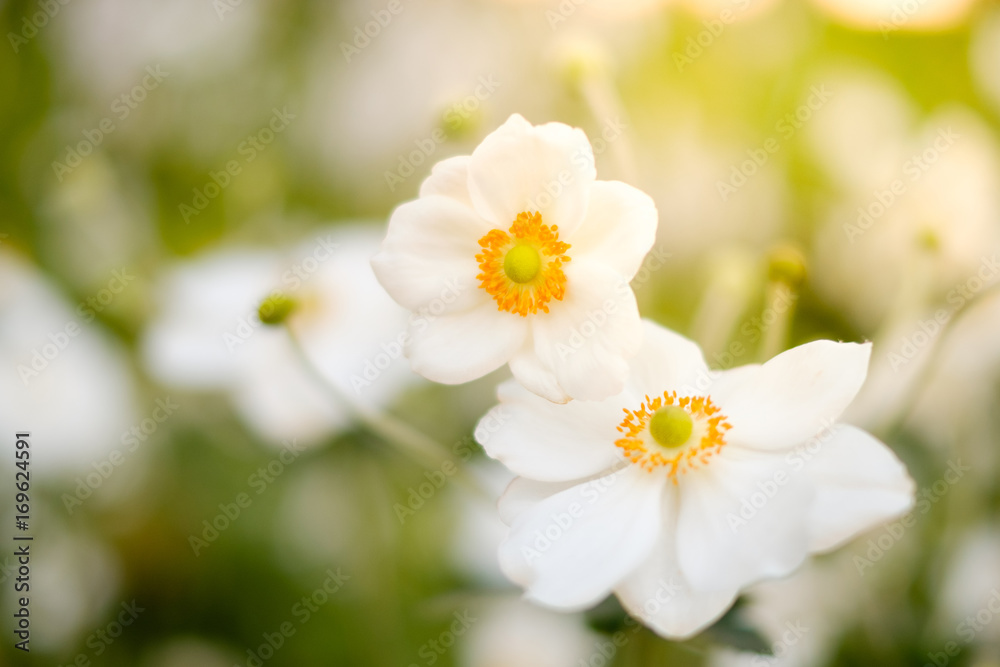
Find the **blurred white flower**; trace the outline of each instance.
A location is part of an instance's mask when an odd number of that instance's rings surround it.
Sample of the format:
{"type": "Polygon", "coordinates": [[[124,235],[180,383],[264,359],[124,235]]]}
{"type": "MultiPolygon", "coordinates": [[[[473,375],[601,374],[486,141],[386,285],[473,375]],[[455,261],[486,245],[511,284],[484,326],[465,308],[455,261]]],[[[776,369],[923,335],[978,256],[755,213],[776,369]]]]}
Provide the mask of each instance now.
{"type": "Polygon", "coordinates": [[[375,280],[368,260],[378,247],[377,233],[361,226],[317,231],[313,239],[287,252],[224,250],[182,264],[165,277],[160,292],[160,316],[148,329],[143,343],[144,359],[153,377],[168,385],[193,389],[226,390],[244,419],[267,439],[275,442],[295,438],[315,442],[350,423],[350,407],[339,403],[303,368],[284,332],[261,325],[257,308],[276,291],[298,304],[286,322],[296,334],[313,365],[349,400],[370,408],[384,407],[415,377],[401,358],[407,315],[388,298],[375,280]]]}
{"type": "Polygon", "coordinates": [[[499,511],[512,530],[499,555],[506,576],[526,588],[529,600],[566,610],[586,608],[614,591],[628,611],[666,637],[689,637],[722,615],[743,588],[759,580],[787,575],[810,553],[829,551],[859,533],[907,510],[913,503],[913,482],[891,450],[863,430],[835,422],[864,382],[871,346],[818,341],[785,352],[761,366],[745,366],[726,371],[710,372],[697,345],[652,323],[647,323],[643,349],[633,361],[626,390],[602,402],[549,403],[508,382],[499,388],[500,404],[485,419],[507,419],[484,444],[486,451],[520,475],[502,497],[499,511]]]}
{"type": "Polygon", "coordinates": [[[253,52],[261,19],[258,0],[243,0],[236,6],[226,3],[208,3],[197,0],[176,0],[166,3],[155,0],[97,0],[83,3],[67,3],[58,21],[53,21],[51,44],[65,65],[59,71],[72,71],[102,97],[125,93],[134,86],[146,67],[158,65],[172,74],[184,74],[176,78],[197,79],[211,75],[240,62],[253,52]]]}
{"type": "MultiPolygon", "coordinates": [[[[39,542],[44,541],[48,548],[32,553],[31,607],[32,620],[47,628],[47,632],[32,636],[31,648],[48,653],[65,655],[67,650],[85,640],[94,648],[101,639],[90,634],[102,628],[101,622],[104,616],[123,602],[130,603],[132,599],[124,600],[119,598],[121,587],[121,566],[112,550],[104,543],[87,532],[71,528],[60,520],[62,506],[35,505],[37,526],[43,526],[41,534],[36,533],[39,542]]],[[[9,562],[14,563],[12,575],[16,572],[16,559],[12,555],[9,562]]]]}
{"type": "Polygon", "coordinates": [[[408,353],[413,369],[433,381],[454,384],[472,381],[508,363],[514,376],[528,389],[553,401],[564,402],[571,397],[600,399],[621,390],[627,369],[626,360],[638,351],[642,330],[634,294],[628,284],[653,244],[658,214],[650,197],[625,183],[596,181],[593,153],[583,131],[556,123],[535,127],[516,114],[478,146],[471,156],[454,157],[438,164],[422,186],[420,198],[402,205],[393,213],[381,252],[372,261],[380,282],[397,302],[418,314],[410,326],[408,353]]]}
{"type": "Polygon", "coordinates": [[[995,525],[983,523],[972,527],[959,539],[943,579],[939,596],[940,604],[936,611],[935,628],[941,636],[948,637],[960,645],[973,643],[1000,647],[1000,532],[995,525]]]}
{"type": "Polygon", "coordinates": [[[585,627],[582,617],[559,614],[537,607],[521,599],[501,598],[490,603],[480,610],[477,622],[473,624],[459,646],[457,664],[463,667],[564,667],[588,663],[599,651],[606,640],[585,627]]]}
{"type": "Polygon", "coordinates": [[[33,437],[32,463],[43,475],[81,471],[104,458],[116,447],[136,420],[135,387],[126,357],[117,342],[94,321],[94,311],[84,303],[74,306],[65,299],[43,274],[11,251],[0,250],[0,360],[8,371],[0,375],[0,426],[5,432],[30,431],[33,437]]]}
{"type": "Polygon", "coordinates": [[[973,111],[961,108],[941,109],[918,125],[916,109],[895,84],[871,76],[831,75],[830,87],[835,93],[828,110],[805,129],[820,163],[837,182],[839,200],[816,235],[812,266],[814,283],[820,295],[842,310],[857,326],[869,331],[880,325],[890,329],[935,309],[939,303],[951,311],[959,300],[967,300],[967,281],[981,281],[984,260],[1000,249],[1000,188],[1000,152],[993,132],[973,111]]]}
{"type": "Polygon", "coordinates": [[[470,576],[484,587],[500,589],[510,587],[496,560],[497,550],[509,532],[508,526],[497,516],[495,499],[500,497],[515,476],[509,470],[493,461],[487,460],[482,463],[470,462],[465,464],[470,478],[487,493],[475,494],[463,485],[453,485],[447,498],[458,514],[449,557],[457,570],[470,576]]]}
{"type": "Polygon", "coordinates": [[[964,20],[977,0],[813,0],[817,5],[838,19],[855,27],[871,30],[878,30],[886,37],[897,31],[923,31],[946,30],[954,27],[964,20]]]}

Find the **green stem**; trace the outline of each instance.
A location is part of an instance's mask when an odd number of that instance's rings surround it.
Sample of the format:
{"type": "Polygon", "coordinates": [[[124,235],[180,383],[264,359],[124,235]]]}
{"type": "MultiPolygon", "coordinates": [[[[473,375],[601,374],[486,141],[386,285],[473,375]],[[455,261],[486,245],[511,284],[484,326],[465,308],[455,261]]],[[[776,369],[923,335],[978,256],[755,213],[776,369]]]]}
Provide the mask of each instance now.
{"type": "MultiPolygon", "coordinates": [[[[306,371],[339,402],[348,407],[360,422],[371,432],[386,442],[393,445],[417,463],[430,468],[437,468],[452,458],[450,452],[438,442],[413,427],[409,424],[386,413],[373,410],[355,401],[327,378],[312,362],[297,336],[290,327],[284,326],[296,356],[306,371]]],[[[455,476],[463,486],[481,496],[488,497],[486,491],[470,476],[461,469],[455,476]]]]}
{"type": "Polygon", "coordinates": [[[795,293],[791,287],[782,281],[770,281],[767,286],[764,309],[762,313],[762,320],[765,324],[759,352],[760,361],[764,362],[783,352],[787,346],[790,326],[794,309],[795,293]],[[774,321],[767,325],[769,311],[774,312],[774,321]],[[779,308],[777,304],[784,304],[784,308],[779,308]]]}

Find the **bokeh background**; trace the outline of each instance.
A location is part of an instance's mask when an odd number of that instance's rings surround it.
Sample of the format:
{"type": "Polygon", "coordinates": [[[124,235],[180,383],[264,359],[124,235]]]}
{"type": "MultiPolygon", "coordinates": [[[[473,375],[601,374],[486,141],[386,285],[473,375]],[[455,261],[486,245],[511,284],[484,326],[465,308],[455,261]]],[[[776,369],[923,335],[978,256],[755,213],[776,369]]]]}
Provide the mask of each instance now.
{"type": "Polygon", "coordinates": [[[1000,273],[1000,6],[985,0],[284,0],[0,0],[0,423],[6,536],[0,556],[4,625],[0,664],[171,667],[346,665],[553,667],[620,665],[1000,665],[1000,439],[1000,298],[994,286],[1000,273]],[[504,533],[493,504],[510,476],[483,455],[472,434],[505,371],[463,387],[435,386],[411,374],[397,344],[407,317],[382,293],[367,266],[393,207],[414,196],[434,161],[466,153],[515,111],[538,123],[556,120],[584,128],[595,147],[599,178],[625,180],[651,194],[661,212],[657,244],[634,284],[643,314],[698,340],[715,367],[750,363],[816,337],[875,342],[870,377],[847,419],[883,437],[907,464],[920,490],[912,517],[870,533],[782,581],[758,585],[714,628],[685,643],[668,643],[628,621],[613,601],[585,614],[557,614],[529,606],[496,570],[495,548],[504,533]],[[32,652],[13,651],[13,433],[32,431],[32,652]],[[277,289],[302,304],[289,321],[302,346],[257,319],[257,307],[277,289]]]}

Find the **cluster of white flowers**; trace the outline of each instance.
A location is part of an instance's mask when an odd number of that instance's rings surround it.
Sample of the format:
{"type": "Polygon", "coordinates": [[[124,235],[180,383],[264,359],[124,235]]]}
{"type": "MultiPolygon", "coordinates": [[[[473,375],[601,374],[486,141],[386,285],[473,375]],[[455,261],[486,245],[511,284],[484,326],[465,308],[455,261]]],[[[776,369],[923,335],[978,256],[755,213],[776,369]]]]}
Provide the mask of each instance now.
{"type": "Polygon", "coordinates": [[[578,610],[593,606],[613,591],[631,614],[666,638],[692,636],[721,616],[744,588],[758,581],[788,575],[810,554],[829,551],[858,534],[909,510],[915,488],[904,466],[884,444],[865,432],[837,421],[865,382],[871,345],[817,341],[786,351],[764,364],[710,371],[697,344],[640,317],[630,281],[653,244],[658,214],[650,197],[625,183],[596,180],[593,152],[583,131],[555,123],[535,127],[515,114],[468,155],[440,161],[420,189],[420,197],[395,209],[381,250],[372,261],[376,276],[395,301],[415,313],[406,351],[414,370],[432,380],[452,384],[468,382],[508,364],[515,379],[499,386],[500,405],[487,418],[491,434],[483,443],[487,453],[518,475],[499,501],[500,515],[510,530],[500,549],[500,567],[533,601],[555,609],[578,610]]]}

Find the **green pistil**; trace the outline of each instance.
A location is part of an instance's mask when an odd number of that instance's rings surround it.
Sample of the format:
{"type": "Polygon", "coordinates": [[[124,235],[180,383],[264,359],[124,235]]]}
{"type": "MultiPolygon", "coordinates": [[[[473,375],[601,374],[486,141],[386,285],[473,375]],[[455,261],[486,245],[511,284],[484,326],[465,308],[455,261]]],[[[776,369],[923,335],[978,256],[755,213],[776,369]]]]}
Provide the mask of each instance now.
{"type": "Polygon", "coordinates": [[[659,445],[666,448],[674,448],[684,445],[689,439],[692,433],[693,423],[691,416],[682,408],[675,406],[666,406],[656,411],[651,418],[649,424],[649,432],[659,445]]]}
{"type": "Polygon", "coordinates": [[[516,283],[523,284],[532,281],[538,274],[541,268],[541,258],[537,250],[529,245],[517,245],[506,253],[503,266],[504,272],[509,279],[516,283]]]}

